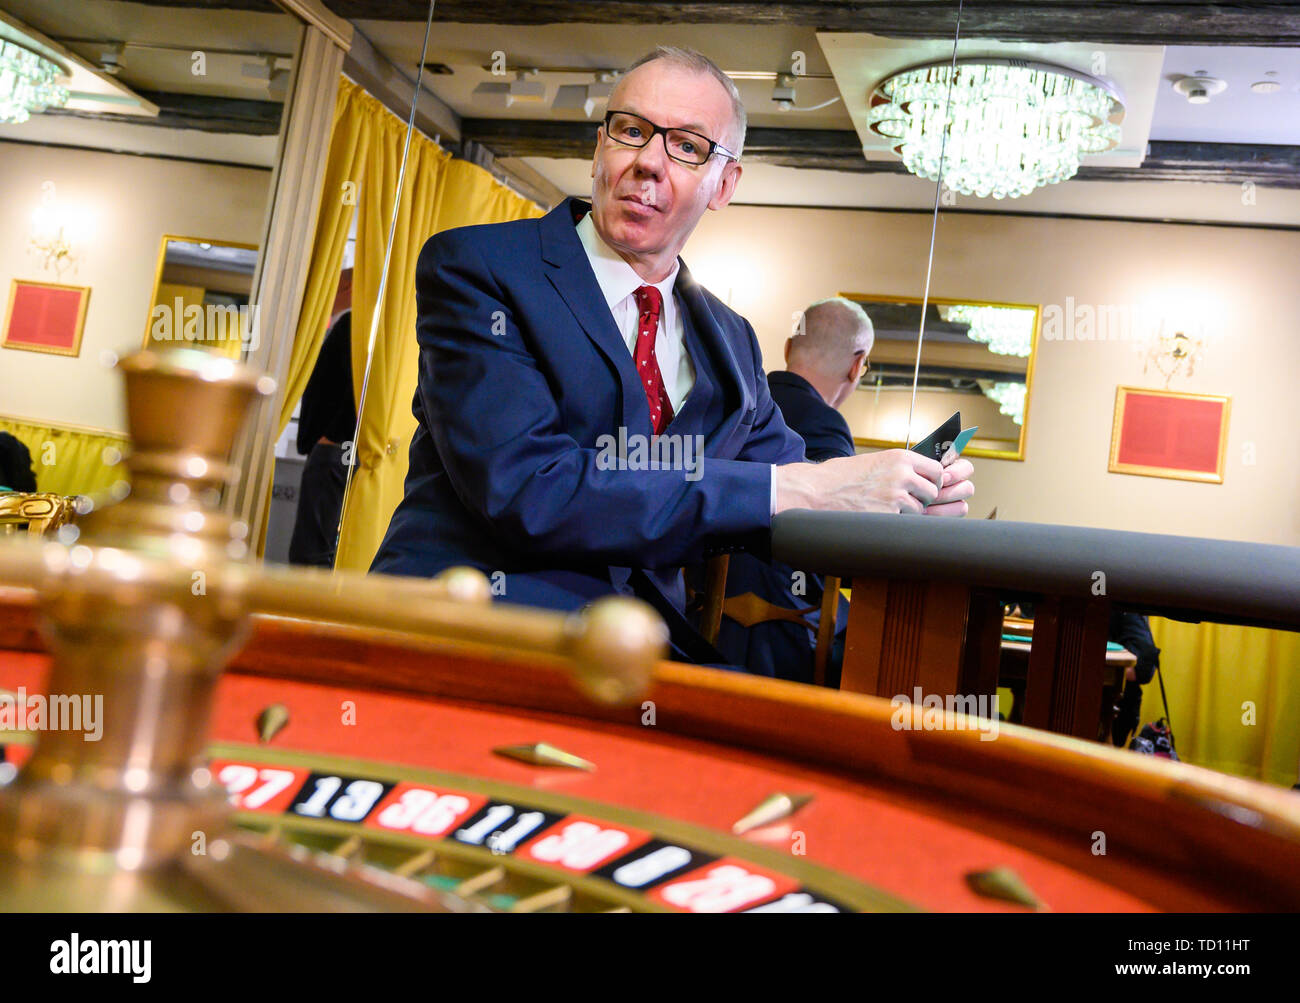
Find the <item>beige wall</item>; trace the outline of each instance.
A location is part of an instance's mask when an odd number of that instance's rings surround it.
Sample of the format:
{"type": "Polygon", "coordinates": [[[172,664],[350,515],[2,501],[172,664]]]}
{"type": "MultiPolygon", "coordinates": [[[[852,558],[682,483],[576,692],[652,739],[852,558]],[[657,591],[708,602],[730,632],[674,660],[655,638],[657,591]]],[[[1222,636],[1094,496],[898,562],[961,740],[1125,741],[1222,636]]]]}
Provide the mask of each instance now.
{"type": "MultiPolygon", "coordinates": [[[[1029,408],[1025,462],[978,459],[972,514],[983,517],[996,505],[1000,518],[1300,545],[1300,465],[1296,458],[1300,325],[1295,296],[1300,283],[1300,232],[1178,225],[948,214],[940,219],[932,287],[933,296],[1060,305],[1136,306],[1208,336],[1208,349],[1193,376],[1176,378],[1170,389],[1231,396],[1231,417],[1223,485],[1108,473],[1107,467],[1116,385],[1163,387],[1163,377],[1143,371],[1143,358],[1132,341],[1040,341],[1029,408]]],[[[920,296],[924,283],[931,218],[919,214],[734,206],[706,215],[682,256],[699,279],[754,323],[769,369],[779,369],[792,314],[815,299],[843,291],[920,296]]]]}
{"type": "Polygon", "coordinates": [[[0,143],[0,189],[6,194],[6,209],[0,229],[0,292],[6,301],[14,278],[92,287],[80,353],[76,359],[0,348],[0,413],[41,420],[123,430],[120,377],[100,364],[102,352],[138,349],[143,341],[162,235],[171,234],[256,244],[260,239],[270,178],[270,171],[20,144],[0,143]],[[84,246],[76,270],[58,278],[27,251],[33,212],[42,202],[42,183],[52,180],[58,205],[85,211],[91,236],[84,246]]]}

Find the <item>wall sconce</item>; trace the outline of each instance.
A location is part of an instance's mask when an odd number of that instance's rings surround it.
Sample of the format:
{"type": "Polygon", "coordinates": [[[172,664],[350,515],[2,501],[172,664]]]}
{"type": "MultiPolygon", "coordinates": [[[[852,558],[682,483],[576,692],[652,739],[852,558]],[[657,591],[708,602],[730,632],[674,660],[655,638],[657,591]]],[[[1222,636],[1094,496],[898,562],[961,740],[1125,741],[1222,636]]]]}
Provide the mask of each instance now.
{"type": "Polygon", "coordinates": [[[1186,370],[1182,375],[1193,376],[1195,363],[1202,357],[1205,345],[1203,339],[1191,338],[1180,330],[1171,335],[1162,334],[1153,340],[1147,353],[1143,370],[1144,376],[1152,366],[1165,377],[1165,389],[1169,387],[1174,376],[1179,375],[1181,370],[1186,370]]]}
{"type": "Polygon", "coordinates": [[[59,279],[69,270],[75,272],[80,255],[78,245],[84,242],[85,232],[84,220],[61,208],[42,204],[33,213],[32,233],[29,242],[29,252],[40,260],[42,269],[53,271],[59,279]]]}

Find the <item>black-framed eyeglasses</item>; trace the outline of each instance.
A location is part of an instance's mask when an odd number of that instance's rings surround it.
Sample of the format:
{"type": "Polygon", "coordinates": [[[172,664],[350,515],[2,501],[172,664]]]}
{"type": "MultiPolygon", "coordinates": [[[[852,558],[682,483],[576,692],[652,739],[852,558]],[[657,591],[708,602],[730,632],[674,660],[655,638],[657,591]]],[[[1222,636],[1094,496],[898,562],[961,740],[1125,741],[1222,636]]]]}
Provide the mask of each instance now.
{"type": "Polygon", "coordinates": [[[662,127],[640,116],[625,111],[611,110],[606,113],[604,121],[606,135],[617,143],[638,149],[643,148],[658,134],[664,134],[665,151],[670,158],[691,166],[703,166],[716,151],[733,161],[738,160],[737,156],[718,143],[700,134],[684,129],[662,127]]]}

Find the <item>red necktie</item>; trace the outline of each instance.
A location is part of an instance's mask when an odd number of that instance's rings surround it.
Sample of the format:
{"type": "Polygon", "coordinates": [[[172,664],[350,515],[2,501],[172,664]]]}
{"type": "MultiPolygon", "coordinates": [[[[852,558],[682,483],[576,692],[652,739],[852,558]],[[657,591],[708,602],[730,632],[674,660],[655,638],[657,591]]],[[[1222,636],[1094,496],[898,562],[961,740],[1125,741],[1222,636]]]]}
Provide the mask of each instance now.
{"type": "Polygon", "coordinates": [[[634,291],[638,309],[638,335],[634,354],[635,366],[643,384],[649,406],[651,421],[655,434],[661,434],[671,421],[674,414],[655,354],[655,347],[663,296],[655,286],[643,285],[634,291]]]}

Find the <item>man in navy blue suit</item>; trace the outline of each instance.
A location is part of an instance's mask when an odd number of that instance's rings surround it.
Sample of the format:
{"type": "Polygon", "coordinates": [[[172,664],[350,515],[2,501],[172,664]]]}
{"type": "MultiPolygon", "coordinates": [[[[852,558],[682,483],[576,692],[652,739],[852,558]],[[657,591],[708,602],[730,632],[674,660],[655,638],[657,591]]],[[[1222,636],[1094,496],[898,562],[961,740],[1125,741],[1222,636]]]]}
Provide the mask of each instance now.
{"type": "Polygon", "coordinates": [[[405,490],[371,570],[428,577],[452,565],[474,565],[503,583],[505,601],[572,611],[605,594],[637,595],[656,607],[669,623],[677,656],[703,662],[716,658],[684,621],[682,566],[714,553],[746,546],[763,551],[774,512],[794,507],[962,515],[973,489],[968,461],[947,466],[902,449],[809,465],[800,439],[786,427],[763,378],[759,346],[751,325],[695,282],[678,254],[705,211],[726,207],[740,178],[746,116],[733,82],[698,52],[659,47],[620,76],[595,140],[592,203],[569,198],[541,219],[453,229],[431,237],[420,255],[416,276],[420,367],[414,410],[417,421],[405,490]]]}
{"type": "MultiPolygon", "coordinates": [[[[815,302],[801,313],[795,332],[786,342],[784,352],[787,369],[768,374],[769,390],[788,427],[804,440],[806,459],[815,463],[856,454],[849,426],[838,410],[857,385],[866,369],[875,334],[871,320],[861,305],[840,296],[815,302]]],[[[823,593],[821,580],[812,574],[742,553],[733,555],[729,563],[726,594],[729,598],[750,592],[783,609],[813,609],[805,616],[813,625],[812,630],[784,620],[765,621],[748,628],[723,615],[716,644],[726,660],[757,674],[802,682],[813,682],[815,634],[823,593]]],[[[837,688],[840,659],[837,647],[828,664],[826,684],[837,688]]],[[[846,610],[841,610],[835,634],[840,635],[846,625],[846,610]]]]}

